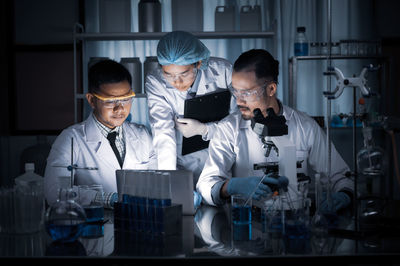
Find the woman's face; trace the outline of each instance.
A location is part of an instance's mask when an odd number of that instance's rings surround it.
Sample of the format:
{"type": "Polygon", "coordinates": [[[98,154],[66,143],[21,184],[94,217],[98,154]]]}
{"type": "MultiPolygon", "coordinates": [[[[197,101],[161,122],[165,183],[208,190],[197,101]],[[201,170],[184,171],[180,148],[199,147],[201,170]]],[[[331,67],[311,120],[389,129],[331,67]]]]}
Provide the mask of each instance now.
{"type": "Polygon", "coordinates": [[[195,80],[197,73],[199,65],[194,64],[188,65],[176,65],[172,64],[170,65],[163,65],[162,68],[163,75],[166,80],[174,87],[180,91],[186,91],[191,87],[195,80]]]}

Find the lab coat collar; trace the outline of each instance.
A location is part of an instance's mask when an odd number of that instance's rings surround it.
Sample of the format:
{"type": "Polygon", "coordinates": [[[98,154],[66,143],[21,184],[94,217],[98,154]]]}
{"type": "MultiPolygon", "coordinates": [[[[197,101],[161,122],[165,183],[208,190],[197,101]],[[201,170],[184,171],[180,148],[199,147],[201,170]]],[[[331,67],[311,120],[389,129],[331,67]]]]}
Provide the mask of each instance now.
{"type": "Polygon", "coordinates": [[[120,169],[121,168],[115,155],[108,141],[101,133],[99,129],[95,123],[96,123],[91,113],[85,122],[86,140],[88,144],[96,153],[102,160],[105,163],[116,169],[120,169]]]}
{"type": "Polygon", "coordinates": [[[142,147],[139,144],[139,136],[135,133],[137,132],[130,129],[129,128],[128,122],[124,122],[123,127],[126,146],[125,158],[124,161],[122,169],[129,165],[133,165],[140,160],[137,156],[138,147],[142,147]]]}
{"type": "Polygon", "coordinates": [[[293,116],[294,112],[295,111],[291,108],[282,104],[281,107],[282,105],[283,111],[283,115],[287,121],[291,120],[293,116]]]}
{"type": "Polygon", "coordinates": [[[212,68],[208,67],[207,68],[203,70],[201,69],[199,69],[199,73],[201,73],[200,79],[198,84],[197,95],[202,95],[207,93],[211,91],[208,90],[210,84],[212,84],[216,82],[217,78],[219,75],[219,73],[212,68]]]}
{"type": "Polygon", "coordinates": [[[89,142],[100,142],[104,139],[105,139],[103,135],[101,133],[96,124],[96,122],[93,117],[93,111],[88,117],[85,122],[86,136],[86,141],[89,142]]]}

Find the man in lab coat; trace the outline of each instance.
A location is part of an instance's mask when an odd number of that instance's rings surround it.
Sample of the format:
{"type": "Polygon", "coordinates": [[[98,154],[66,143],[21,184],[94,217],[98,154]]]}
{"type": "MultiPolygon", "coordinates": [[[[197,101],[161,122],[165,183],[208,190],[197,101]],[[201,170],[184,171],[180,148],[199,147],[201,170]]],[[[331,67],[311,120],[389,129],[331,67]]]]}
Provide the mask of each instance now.
{"type": "MultiPolygon", "coordinates": [[[[240,111],[230,115],[220,122],[209,147],[209,156],[197,184],[197,189],[208,204],[215,205],[223,205],[232,194],[242,194],[248,196],[255,195],[258,199],[271,192],[270,185],[278,181],[264,182],[257,188],[264,173],[260,170],[253,170],[253,164],[267,162],[270,158],[264,157],[265,151],[258,135],[251,129],[251,120],[254,116],[253,111],[258,107],[262,112],[263,116],[267,117],[267,109],[272,107],[276,114],[284,116],[288,127],[288,137],[296,147],[296,154],[297,160],[303,160],[317,172],[322,174],[321,180],[327,182],[327,149],[325,133],[313,119],[305,114],[282,104],[276,97],[277,83],[279,71],[279,62],[275,60],[269,52],[261,49],[253,49],[242,54],[235,62],[233,68],[231,90],[236,99],[237,105],[240,111]]],[[[345,176],[345,172],[350,170],[332,144],[331,157],[331,173],[330,177],[332,196],[332,205],[335,211],[350,205],[353,192],[353,181],[345,176]]],[[[323,210],[327,208],[326,200],[320,205],[323,210]]],[[[269,156],[277,156],[272,151],[269,156]]]]}
{"type": "Polygon", "coordinates": [[[121,64],[111,60],[105,60],[97,63],[89,69],[89,91],[86,95],[87,100],[93,110],[86,120],[80,123],[73,125],[62,131],[53,144],[47,162],[44,179],[46,200],[50,204],[56,201],[58,187],[63,186],[61,177],[68,177],[72,173],[65,167],[71,164],[71,139],[73,139],[73,164],[79,168],[74,171],[73,186],[81,185],[101,184],[105,193],[101,196],[94,191],[87,190],[79,195],[80,203],[84,205],[101,199],[105,207],[111,207],[117,198],[116,169],[157,169],[156,155],[153,149],[151,135],[144,126],[128,122],[126,119],[130,112],[132,101],[135,95],[131,87],[132,76],[121,64]],[[87,167],[94,167],[98,170],[84,169],[87,167]]]}
{"type": "MultiPolygon", "coordinates": [[[[210,52],[203,43],[190,33],[181,31],[174,31],[163,36],[157,45],[157,57],[161,67],[157,69],[147,76],[145,84],[149,110],[149,118],[153,134],[153,141],[157,156],[159,169],[167,170],[186,169],[192,171],[195,185],[208,155],[208,148],[182,156],[182,136],[187,138],[197,135],[201,135],[205,141],[212,138],[216,127],[216,122],[204,124],[194,119],[178,118],[184,116],[184,103],[186,99],[212,92],[218,89],[226,89],[231,82],[231,74],[232,68],[231,63],[222,58],[210,57],[210,52]]],[[[235,109],[235,103],[232,97],[231,109],[235,109]]]]}

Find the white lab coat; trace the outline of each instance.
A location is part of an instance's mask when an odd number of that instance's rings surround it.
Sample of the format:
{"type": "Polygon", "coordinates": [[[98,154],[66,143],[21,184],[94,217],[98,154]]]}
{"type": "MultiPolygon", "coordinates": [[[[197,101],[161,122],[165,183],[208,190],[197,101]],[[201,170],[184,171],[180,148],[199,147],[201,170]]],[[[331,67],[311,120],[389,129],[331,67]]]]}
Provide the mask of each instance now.
{"type": "MultiPolygon", "coordinates": [[[[180,92],[165,80],[160,67],[147,76],[145,84],[148,102],[149,112],[149,118],[152,130],[153,142],[157,155],[159,169],[166,170],[186,169],[193,172],[194,180],[195,185],[201,172],[208,154],[208,149],[204,149],[184,156],[181,155],[182,143],[182,135],[175,127],[174,117],[184,115],[184,102],[187,97],[187,92],[180,92]]],[[[199,69],[198,74],[200,79],[194,83],[198,85],[196,95],[197,96],[212,92],[218,89],[226,89],[231,82],[232,66],[227,60],[220,58],[215,58],[211,57],[205,70],[199,69]]],[[[207,123],[208,132],[207,139],[210,139],[214,134],[216,123],[207,123]]],[[[236,104],[232,96],[231,107],[232,110],[236,110],[236,104]]]]}
{"type": "MultiPolygon", "coordinates": [[[[74,185],[102,184],[104,192],[117,192],[116,171],[121,168],[108,140],[103,136],[97,126],[91,113],[86,120],[80,123],[71,126],[63,131],[56,139],[52,146],[47,162],[44,178],[44,186],[46,199],[50,205],[57,200],[57,190],[61,185],[58,177],[69,176],[71,172],[65,168],[53,166],[67,166],[71,164],[71,138],[73,138],[74,162],[78,167],[98,167],[98,170],[76,170],[74,176],[74,185]]],[[[122,126],[126,144],[126,153],[122,169],[157,169],[157,165],[156,156],[152,146],[152,138],[146,127],[125,121],[122,126]]],[[[86,204],[95,198],[95,194],[88,192],[88,195],[80,195],[84,200],[80,204],[86,204]]]]}
{"type": "MultiPolygon", "coordinates": [[[[269,161],[278,161],[273,157],[275,153],[271,151],[271,157],[265,158],[261,140],[251,128],[251,121],[242,119],[241,113],[239,111],[228,116],[220,122],[209,147],[209,155],[196,187],[206,202],[211,205],[216,205],[213,201],[211,193],[212,187],[217,183],[233,177],[263,176],[263,170],[253,170],[253,164],[269,161]]],[[[283,106],[283,114],[287,120],[288,130],[288,137],[296,145],[296,156],[298,161],[304,160],[316,172],[327,174],[327,154],[326,135],[321,128],[312,118],[301,112],[294,110],[287,106],[283,106]]],[[[344,189],[351,191],[353,190],[353,182],[351,179],[344,177],[344,173],[350,169],[332,144],[331,153],[331,183],[335,192],[344,189]]],[[[301,171],[308,174],[307,165],[303,163],[305,169],[301,171]]]]}

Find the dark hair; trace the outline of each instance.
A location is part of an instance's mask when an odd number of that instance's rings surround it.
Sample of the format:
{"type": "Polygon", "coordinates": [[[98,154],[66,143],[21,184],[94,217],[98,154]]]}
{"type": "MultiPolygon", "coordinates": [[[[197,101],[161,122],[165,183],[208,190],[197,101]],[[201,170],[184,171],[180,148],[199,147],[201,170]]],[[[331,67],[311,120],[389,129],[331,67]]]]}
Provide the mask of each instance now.
{"type": "Polygon", "coordinates": [[[90,67],[88,76],[89,78],[89,87],[88,91],[91,93],[98,91],[101,85],[103,84],[116,83],[124,81],[128,81],[131,86],[132,82],[132,78],[128,70],[124,66],[119,63],[112,60],[103,60],[90,67]]]}
{"type": "Polygon", "coordinates": [[[279,61],[275,60],[271,54],[267,51],[263,49],[252,49],[241,54],[235,62],[233,68],[234,72],[240,72],[245,71],[247,72],[254,71],[257,79],[265,78],[268,79],[272,79],[276,84],[278,80],[279,70],[279,61]]]}

